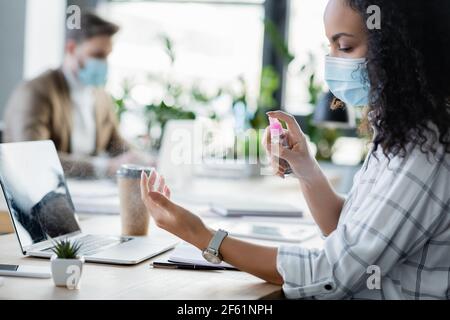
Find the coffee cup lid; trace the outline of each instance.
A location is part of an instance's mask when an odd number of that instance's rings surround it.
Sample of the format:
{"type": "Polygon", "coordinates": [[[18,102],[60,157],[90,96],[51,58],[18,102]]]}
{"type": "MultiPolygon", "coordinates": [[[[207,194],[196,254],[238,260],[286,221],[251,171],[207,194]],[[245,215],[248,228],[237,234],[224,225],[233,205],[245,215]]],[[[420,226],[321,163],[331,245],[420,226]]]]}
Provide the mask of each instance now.
{"type": "Polygon", "coordinates": [[[121,166],[121,167],[117,172],[117,176],[119,177],[134,178],[140,178],[141,176],[142,171],[145,171],[148,175],[154,168],[152,167],[142,166],[130,164],[126,164],[121,166]]]}

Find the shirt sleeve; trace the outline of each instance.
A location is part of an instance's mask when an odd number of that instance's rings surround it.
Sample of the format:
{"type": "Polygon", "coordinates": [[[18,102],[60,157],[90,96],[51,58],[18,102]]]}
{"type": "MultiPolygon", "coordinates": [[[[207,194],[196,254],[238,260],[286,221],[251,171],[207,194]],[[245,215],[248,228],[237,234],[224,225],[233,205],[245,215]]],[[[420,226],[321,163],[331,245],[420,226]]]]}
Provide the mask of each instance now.
{"type": "Polygon", "coordinates": [[[356,293],[366,288],[369,266],[378,266],[382,276],[389,272],[393,266],[419,248],[423,246],[444,215],[445,210],[444,190],[437,196],[432,190],[441,169],[442,160],[434,163],[428,163],[425,155],[415,152],[408,157],[402,159],[392,158],[389,165],[373,168],[367,180],[364,172],[359,183],[374,183],[370,191],[345,210],[354,210],[350,216],[339,223],[337,229],[326,238],[323,250],[313,250],[299,247],[281,246],[278,251],[277,268],[284,281],[283,289],[287,298],[294,299],[312,297],[319,299],[337,299],[350,298],[356,293]]]}
{"type": "MultiPolygon", "coordinates": [[[[366,166],[368,161],[370,158],[370,152],[366,157],[363,164],[360,169],[356,172],[353,178],[353,184],[351,189],[347,195],[342,195],[345,199],[344,203],[343,208],[348,207],[352,199],[352,194],[353,194],[355,190],[355,186],[357,186],[359,180],[366,166]]],[[[317,226],[317,228],[320,238],[323,240],[327,239],[328,235],[327,235],[323,233],[319,226],[317,226]]]]}

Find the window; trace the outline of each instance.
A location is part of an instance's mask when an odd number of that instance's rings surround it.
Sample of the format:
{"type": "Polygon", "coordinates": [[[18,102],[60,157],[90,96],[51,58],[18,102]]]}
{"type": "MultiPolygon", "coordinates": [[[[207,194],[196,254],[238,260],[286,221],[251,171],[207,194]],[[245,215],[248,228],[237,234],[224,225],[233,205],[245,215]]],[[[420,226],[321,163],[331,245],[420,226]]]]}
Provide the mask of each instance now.
{"type": "Polygon", "coordinates": [[[161,97],[161,87],[150,81],[149,77],[171,78],[187,87],[197,86],[212,94],[219,88],[239,85],[239,76],[245,79],[250,100],[255,102],[258,95],[261,69],[264,31],[264,7],[262,1],[112,1],[100,4],[99,13],[120,25],[122,29],[116,38],[115,46],[110,59],[110,77],[108,87],[113,94],[120,94],[123,79],[129,79],[135,84],[134,97],[140,104],[149,103],[161,97]],[[175,55],[175,63],[171,65],[171,60],[165,51],[163,37],[168,37],[172,42],[175,55]]]}
{"type": "Polygon", "coordinates": [[[316,73],[316,81],[323,84],[324,55],[327,53],[327,47],[328,41],[326,37],[323,22],[323,14],[328,1],[326,0],[291,0],[290,4],[289,47],[296,59],[289,65],[287,72],[286,81],[285,106],[287,111],[296,114],[305,114],[311,112],[310,106],[308,105],[309,97],[307,86],[308,77],[309,73],[302,73],[300,68],[304,65],[312,61],[312,68],[316,73]],[[309,60],[311,55],[314,60],[309,60]]]}

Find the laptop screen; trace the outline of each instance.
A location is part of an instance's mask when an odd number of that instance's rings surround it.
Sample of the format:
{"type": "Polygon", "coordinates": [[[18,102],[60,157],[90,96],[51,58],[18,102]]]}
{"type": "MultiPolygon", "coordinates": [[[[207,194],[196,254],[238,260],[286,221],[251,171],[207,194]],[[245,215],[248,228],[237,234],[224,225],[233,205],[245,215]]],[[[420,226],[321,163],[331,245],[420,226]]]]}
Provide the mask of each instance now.
{"type": "Polygon", "coordinates": [[[75,217],[74,207],[66,185],[63,170],[53,142],[49,141],[29,142],[5,144],[0,144],[0,180],[8,207],[23,251],[31,245],[53,238],[75,232],[80,230],[75,217]]]}

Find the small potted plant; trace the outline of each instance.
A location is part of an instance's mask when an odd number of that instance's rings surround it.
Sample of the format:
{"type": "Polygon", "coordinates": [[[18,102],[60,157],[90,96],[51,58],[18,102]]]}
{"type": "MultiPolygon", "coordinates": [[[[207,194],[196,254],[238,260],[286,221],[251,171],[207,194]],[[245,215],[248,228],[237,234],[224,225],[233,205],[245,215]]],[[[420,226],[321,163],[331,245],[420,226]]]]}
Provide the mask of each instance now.
{"type": "Polygon", "coordinates": [[[51,259],[51,267],[52,275],[55,285],[61,287],[66,287],[69,289],[74,289],[78,288],[84,262],[84,258],[79,256],[79,252],[81,247],[81,244],[67,240],[63,240],[59,241],[55,241],[52,250],[54,254],[51,259]]]}

